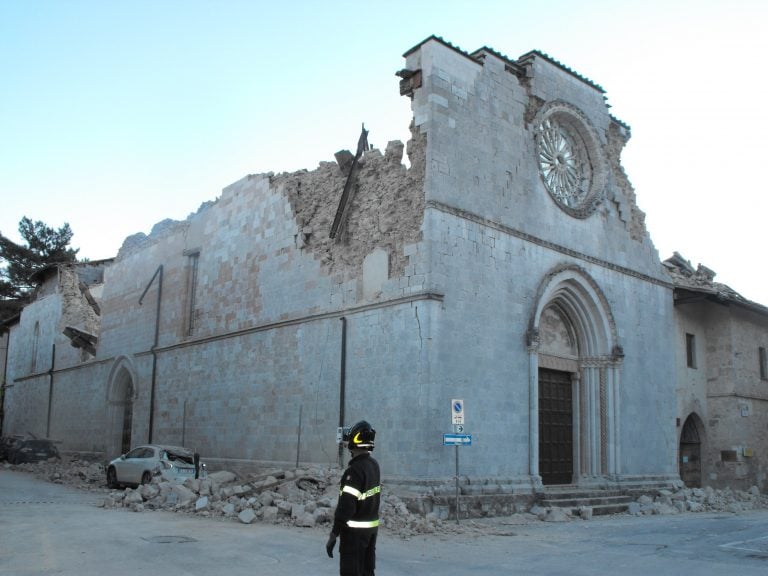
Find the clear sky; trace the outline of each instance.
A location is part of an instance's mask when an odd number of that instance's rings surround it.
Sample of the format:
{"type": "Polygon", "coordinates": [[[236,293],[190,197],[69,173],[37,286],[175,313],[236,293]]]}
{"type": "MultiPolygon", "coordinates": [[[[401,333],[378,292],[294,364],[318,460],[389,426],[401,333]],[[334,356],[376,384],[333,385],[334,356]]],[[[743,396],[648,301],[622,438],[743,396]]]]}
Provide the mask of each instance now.
{"type": "Polygon", "coordinates": [[[513,59],[533,49],[541,50],[605,88],[612,113],[632,127],[632,138],[621,157],[662,260],[679,251],[696,266],[699,262],[717,271],[717,280],[768,306],[765,248],[768,181],[760,171],[768,158],[768,2],[764,0],[473,0],[302,1],[102,0],[0,0],[0,232],[19,242],[18,223],[24,215],[57,227],[68,221],[74,232],[72,245],[91,260],[113,257],[127,235],[145,232],[163,218],[184,219],[206,201],[217,198],[222,188],[250,173],[312,169],[342,148],[355,149],[361,122],[370,130],[369,141],[383,150],[389,140],[407,140],[411,102],[399,94],[395,72],[403,66],[402,53],[434,33],[468,52],[486,45],[513,59]]]}

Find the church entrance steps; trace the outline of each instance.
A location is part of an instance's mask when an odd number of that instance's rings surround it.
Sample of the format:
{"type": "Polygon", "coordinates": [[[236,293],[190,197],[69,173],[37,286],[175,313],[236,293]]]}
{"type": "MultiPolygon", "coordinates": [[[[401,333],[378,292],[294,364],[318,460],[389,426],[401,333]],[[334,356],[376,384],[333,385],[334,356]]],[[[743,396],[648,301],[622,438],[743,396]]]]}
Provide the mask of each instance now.
{"type": "Polygon", "coordinates": [[[575,515],[579,515],[579,509],[583,507],[592,508],[592,515],[604,515],[622,513],[626,512],[634,498],[625,491],[619,490],[581,489],[575,486],[564,488],[547,488],[539,497],[537,504],[542,507],[556,507],[566,510],[575,515]]]}

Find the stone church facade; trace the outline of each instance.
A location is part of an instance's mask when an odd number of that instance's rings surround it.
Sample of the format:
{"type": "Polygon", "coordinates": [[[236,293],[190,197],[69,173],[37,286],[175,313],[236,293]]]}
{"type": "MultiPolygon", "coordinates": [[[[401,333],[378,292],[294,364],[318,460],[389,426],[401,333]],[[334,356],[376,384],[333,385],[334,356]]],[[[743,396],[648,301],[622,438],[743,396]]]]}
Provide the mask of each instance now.
{"type": "Polygon", "coordinates": [[[413,102],[412,138],[406,146],[392,141],[383,152],[367,147],[363,133],[357,156],[344,152],[310,172],[248,175],[182,222],[162,221],[150,234],[128,237],[115,260],[104,265],[96,325],[70,320],[68,336],[60,319],[67,308],[94,309],[86,290],[73,300],[37,298],[11,326],[3,433],[30,431],[60,439],[65,450],[111,457],[146,441],[189,445],[215,466],[244,469],[296,462],[338,465],[336,427],[365,417],[378,431],[376,453],[389,482],[420,486],[441,485],[455,475],[453,450],[443,445],[443,433],[452,432],[451,399],[465,400],[465,432],[472,435],[472,446],[460,448],[463,491],[467,494],[535,494],[548,486],[633,487],[678,481],[679,412],[674,283],[652,244],[619,158],[630,128],[609,114],[602,88],[544,54],[533,51],[514,61],[487,47],[469,54],[433,36],[406,52],[399,91],[413,102]],[[57,319],[40,331],[32,361],[33,317],[57,319]],[[69,349],[52,367],[45,349],[69,349]]]}

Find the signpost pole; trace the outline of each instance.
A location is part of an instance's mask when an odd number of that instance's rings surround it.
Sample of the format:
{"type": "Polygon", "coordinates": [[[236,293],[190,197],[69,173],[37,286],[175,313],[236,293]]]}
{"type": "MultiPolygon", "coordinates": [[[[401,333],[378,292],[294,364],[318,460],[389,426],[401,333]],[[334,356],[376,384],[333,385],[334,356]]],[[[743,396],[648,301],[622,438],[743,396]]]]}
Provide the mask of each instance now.
{"type": "Polygon", "coordinates": [[[455,478],[456,486],[456,523],[459,524],[459,495],[460,491],[459,486],[459,448],[458,443],[455,447],[455,458],[456,474],[455,478]]]}

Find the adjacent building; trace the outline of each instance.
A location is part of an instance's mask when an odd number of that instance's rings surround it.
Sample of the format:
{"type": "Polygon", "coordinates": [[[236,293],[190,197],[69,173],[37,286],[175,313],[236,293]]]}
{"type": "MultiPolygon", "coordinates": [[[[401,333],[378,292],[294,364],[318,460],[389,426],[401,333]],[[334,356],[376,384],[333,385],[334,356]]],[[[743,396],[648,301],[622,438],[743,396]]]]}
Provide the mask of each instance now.
{"type": "Polygon", "coordinates": [[[764,490],[768,489],[768,441],[765,434],[768,426],[768,308],[748,300],[726,285],[714,281],[715,272],[701,265],[694,269],[681,255],[676,254],[665,262],[675,283],[675,319],[677,338],[678,425],[680,438],[679,462],[681,479],[689,486],[708,486],[746,490],[755,485],[764,490]]]}

